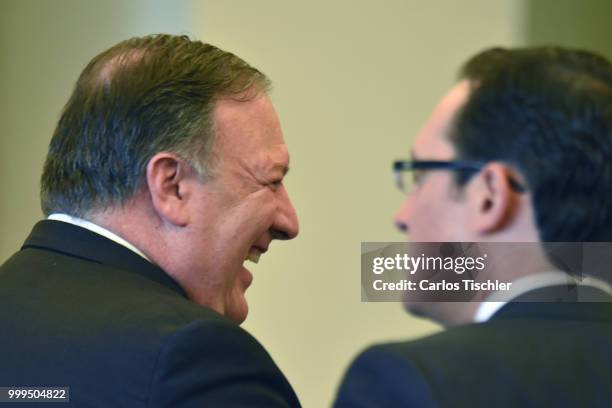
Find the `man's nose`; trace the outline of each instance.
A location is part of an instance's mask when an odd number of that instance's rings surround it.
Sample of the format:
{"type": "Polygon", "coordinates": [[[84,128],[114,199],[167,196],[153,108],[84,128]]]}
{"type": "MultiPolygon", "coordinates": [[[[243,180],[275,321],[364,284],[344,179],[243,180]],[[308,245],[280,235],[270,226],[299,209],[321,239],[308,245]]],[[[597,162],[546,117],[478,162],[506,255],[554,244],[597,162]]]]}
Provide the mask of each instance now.
{"type": "Polygon", "coordinates": [[[296,212],[284,186],[281,186],[277,192],[280,195],[277,213],[275,221],[272,227],[272,236],[274,239],[287,240],[295,238],[299,232],[299,224],[296,212]]]}
{"type": "Polygon", "coordinates": [[[397,229],[404,233],[408,233],[409,227],[410,206],[409,199],[405,199],[400,207],[399,207],[394,216],[394,222],[397,229]]]}

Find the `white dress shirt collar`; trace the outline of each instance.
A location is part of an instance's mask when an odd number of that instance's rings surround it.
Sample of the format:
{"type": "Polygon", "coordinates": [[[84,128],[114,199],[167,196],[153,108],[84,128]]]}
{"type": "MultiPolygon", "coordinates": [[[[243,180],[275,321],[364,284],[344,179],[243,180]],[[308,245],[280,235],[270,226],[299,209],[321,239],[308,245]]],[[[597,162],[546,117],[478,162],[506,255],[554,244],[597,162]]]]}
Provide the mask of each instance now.
{"type": "Polygon", "coordinates": [[[53,220],[60,221],[72,224],[86,229],[103,236],[127,248],[150,262],[150,259],[136,247],[121,237],[114,233],[94,223],[80,218],[61,213],[54,213],[48,216],[48,220],[53,220]]]}
{"type": "Polygon", "coordinates": [[[494,314],[511,300],[523,294],[533,290],[550,286],[571,284],[595,287],[612,295],[612,287],[605,281],[592,277],[584,277],[580,282],[569,275],[560,271],[552,271],[534,274],[522,277],[512,282],[511,289],[504,292],[499,291],[491,293],[485,301],[481,302],[474,316],[474,322],[479,323],[488,321],[494,314]]]}

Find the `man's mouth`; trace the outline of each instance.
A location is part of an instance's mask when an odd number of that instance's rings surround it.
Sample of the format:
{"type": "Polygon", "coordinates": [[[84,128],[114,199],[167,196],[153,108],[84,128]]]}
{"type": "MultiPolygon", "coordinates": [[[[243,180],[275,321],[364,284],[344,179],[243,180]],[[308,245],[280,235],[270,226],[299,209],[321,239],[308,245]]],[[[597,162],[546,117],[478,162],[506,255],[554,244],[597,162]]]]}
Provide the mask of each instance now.
{"type": "Polygon", "coordinates": [[[262,253],[259,249],[252,247],[247,255],[245,260],[247,260],[257,264],[259,260],[262,253]]]}

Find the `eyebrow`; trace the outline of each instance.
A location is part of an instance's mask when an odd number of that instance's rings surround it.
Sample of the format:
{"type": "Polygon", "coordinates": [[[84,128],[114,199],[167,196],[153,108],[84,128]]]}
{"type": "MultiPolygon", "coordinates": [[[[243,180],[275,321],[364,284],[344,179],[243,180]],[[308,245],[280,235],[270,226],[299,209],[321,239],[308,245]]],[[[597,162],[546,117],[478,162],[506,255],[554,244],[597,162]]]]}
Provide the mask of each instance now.
{"type": "Polygon", "coordinates": [[[279,169],[283,172],[283,176],[286,176],[290,169],[289,166],[287,166],[280,164],[276,164],[273,166],[273,170],[279,169]]]}

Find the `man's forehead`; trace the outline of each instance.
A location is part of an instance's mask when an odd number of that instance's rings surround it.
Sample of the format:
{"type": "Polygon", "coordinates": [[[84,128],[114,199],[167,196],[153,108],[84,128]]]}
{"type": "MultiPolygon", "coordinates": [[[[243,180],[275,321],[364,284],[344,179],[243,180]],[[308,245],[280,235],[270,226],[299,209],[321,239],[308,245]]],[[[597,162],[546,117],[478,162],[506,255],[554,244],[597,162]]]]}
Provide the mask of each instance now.
{"type": "Polygon", "coordinates": [[[214,109],[214,116],[216,121],[223,126],[230,126],[238,121],[241,122],[251,122],[255,120],[260,120],[264,119],[270,122],[279,121],[273,105],[266,93],[261,93],[254,96],[250,94],[240,94],[232,96],[221,97],[217,99],[214,109]]]}
{"type": "Polygon", "coordinates": [[[284,143],[271,146],[268,150],[267,153],[268,162],[270,167],[270,170],[279,171],[285,174],[289,171],[289,167],[290,157],[287,147],[284,143]]]}
{"type": "Polygon", "coordinates": [[[289,153],[285,143],[279,119],[270,100],[266,95],[262,94],[254,99],[243,101],[227,98],[219,100],[215,107],[216,148],[217,153],[226,159],[240,163],[258,174],[284,174],[288,171],[289,163],[289,153]]]}
{"type": "Polygon", "coordinates": [[[433,110],[429,118],[415,139],[412,151],[413,155],[419,158],[442,159],[446,159],[454,157],[454,148],[448,138],[454,118],[459,109],[465,104],[469,95],[470,87],[469,82],[464,80],[452,87],[433,110]]]}
{"type": "Polygon", "coordinates": [[[227,144],[252,146],[256,145],[270,147],[284,143],[282,132],[277,114],[267,95],[263,94],[253,99],[245,101],[228,98],[222,98],[216,103],[214,111],[215,128],[221,144],[227,144]]]}
{"type": "Polygon", "coordinates": [[[256,177],[269,178],[271,177],[276,178],[283,177],[289,170],[289,155],[286,146],[283,144],[262,147],[242,153],[237,150],[227,151],[225,158],[242,168],[247,170],[256,177]]]}

